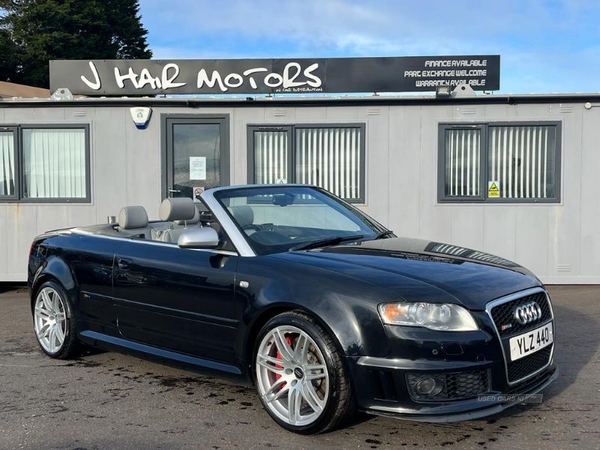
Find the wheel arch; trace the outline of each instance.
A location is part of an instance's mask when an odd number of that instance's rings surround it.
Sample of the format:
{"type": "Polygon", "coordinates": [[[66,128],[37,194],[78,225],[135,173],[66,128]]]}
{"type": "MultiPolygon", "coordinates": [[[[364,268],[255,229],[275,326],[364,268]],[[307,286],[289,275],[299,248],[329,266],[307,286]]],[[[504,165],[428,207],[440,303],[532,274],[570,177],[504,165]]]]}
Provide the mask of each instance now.
{"type": "Polygon", "coordinates": [[[243,350],[243,364],[249,378],[253,383],[252,370],[253,354],[257,343],[256,340],[261,330],[267,322],[274,317],[284,313],[294,312],[302,314],[311,318],[329,334],[341,355],[345,354],[343,346],[334,330],[320,317],[312,311],[297,304],[280,303],[271,305],[260,312],[254,320],[250,323],[244,339],[243,350]]]}
{"type": "Polygon", "coordinates": [[[72,272],[66,262],[60,258],[55,256],[52,256],[47,259],[45,263],[39,267],[34,276],[31,286],[31,293],[30,304],[32,308],[35,300],[36,295],[41,285],[48,281],[53,281],[59,284],[64,289],[72,301],[76,292],[77,286],[76,280],[72,272]]]}
{"type": "MultiPolygon", "coordinates": [[[[252,371],[253,356],[257,338],[261,330],[267,322],[277,315],[288,312],[295,312],[306,315],[315,321],[332,339],[344,362],[347,366],[346,356],[357,356],[368,354],[380,356],[374,349],[369,347],[365,341],[363,330],[354,322],[359,322],[355,314],[354,320],[346,320],[339,316],[339,310],[329,309],[318,311],[306,307],[298,303],[277,302],[269,305],[256,313],[254,318],[248,325],[247,330],[244,334],[241,350],[242,354],[242,364],[248,378],[253,382],[252,371]]],[[[387,338],[382,326],[374,325],[381,330],[377,340],[381,345],[382,355],[388,352],[387,338]]],[[[347,314],[354,314],[354,312],[347,312],[347,314]]],[[[369,327],[372,332],[374,329],[369,327]]]]}

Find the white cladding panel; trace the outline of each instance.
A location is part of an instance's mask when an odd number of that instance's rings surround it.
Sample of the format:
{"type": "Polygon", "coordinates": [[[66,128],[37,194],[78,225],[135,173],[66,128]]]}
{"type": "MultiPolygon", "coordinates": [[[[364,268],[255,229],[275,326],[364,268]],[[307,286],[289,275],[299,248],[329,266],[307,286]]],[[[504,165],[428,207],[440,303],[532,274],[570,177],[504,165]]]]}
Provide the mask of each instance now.
{"type": "MultiPolygon", "coordinates": [[[[600,166],[600,151],[598,151],[600,115],[600,107],[582,112],[582,131],[580,149],[581,153],[580,170],[580,180],[581,185],[579,202],[580,208],[580,228],[579,245],[581,257],[580,262],[580,279],[584,280],[588,277],[592,280],[597,280],[600,273],[600,196],[598,186],[600,182],[599,176],[600,166]]],[[[578,170],[573,167],[573,171],[578,170]]],[[[597,281],[589,281],[596,283],[597,281]]]]}
{"type": "Polygon", "coordinates": [[[164,143],[161,114],[225,114],[229,116],[230,131],[230,184],[245,184],[248,179],[248,125],[341,124],[365,124],[365,203],[358,206],[398,234],[479,249],[517,262],[529,268],[544,281],[550,283],[600,283],[600,202],[597,197],[600,160],[597,144],[600,140],[600,108],[585,109],[583,99],[581,103],[495,104],[445,104],[377,105],[338,104],[323,106],[291,106],[273,101],[273,106],[216,107],[160,106],[159,100],[152,106],[153,114],[147,129],[141,131],[135,127],[129,114],[130,103],[122,106],[82,105],[71,102],[55,106],[30,107],[15,103],[0,109],[0,126],[21,125],[53,125],[83,123],[90,125],[91,204],[27,203],[0,203],[0,281],[24,281],[26,277],[27,251],[34,236],[50,229],[104,222],[109,215],[117,216],[123,205],[141,205],[146,208],[150,219],[157,219],[162,190],[164,143]],[[438,203],[438,127],[440,123],[519,121],[557,121],[561,123],[561,204],[514,203],[510,204],[438,203]]]}

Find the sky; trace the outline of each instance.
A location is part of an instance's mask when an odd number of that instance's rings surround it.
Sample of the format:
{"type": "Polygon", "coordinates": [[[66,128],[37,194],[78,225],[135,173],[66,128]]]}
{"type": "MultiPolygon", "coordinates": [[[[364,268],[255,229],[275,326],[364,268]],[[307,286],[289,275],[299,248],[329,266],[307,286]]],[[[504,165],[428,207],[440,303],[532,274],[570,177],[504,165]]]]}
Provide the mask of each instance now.
{"type": "Polygon", "coordinates": [[[155,59],[206,59],[375,57],[386,56],[501,55],[500,88],[498,94],[600,93],[600,0],[418,0],[140,0],[140,12],[143,26],[148,30],[148,43],[155,59]]]}

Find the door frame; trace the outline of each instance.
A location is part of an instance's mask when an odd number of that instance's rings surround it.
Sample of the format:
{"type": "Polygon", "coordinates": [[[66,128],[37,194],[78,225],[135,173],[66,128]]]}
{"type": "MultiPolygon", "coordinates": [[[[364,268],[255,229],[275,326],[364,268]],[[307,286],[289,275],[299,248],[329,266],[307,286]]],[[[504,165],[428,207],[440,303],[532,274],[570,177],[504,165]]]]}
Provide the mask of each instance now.
{"type": "Polygon", "coordinates": [[[222,187],[230,184],[230,114],[161,114],[161,199],[169,197],[169,174],[172,169],[172,160],[173,150],[172,146],[173,124],[216,124],[220,125],[221,136],[220,137],[220,161],[221,169],[220,178],[222,187]]]}

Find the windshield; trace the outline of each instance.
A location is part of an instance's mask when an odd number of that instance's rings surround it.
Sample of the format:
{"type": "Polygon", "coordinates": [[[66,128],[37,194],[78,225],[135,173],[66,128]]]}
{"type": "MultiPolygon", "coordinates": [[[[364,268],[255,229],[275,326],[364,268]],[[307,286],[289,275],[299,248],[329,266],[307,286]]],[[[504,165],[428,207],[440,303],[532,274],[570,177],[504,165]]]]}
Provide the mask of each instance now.
{"type": "Polygon", "coordinates": [[[215,192],[215,197],[226,209],[239,229],[243,231],[249,244],[258,255],[314,247],[322,245],[334,245],[352,240],[373,239],[387,230],[351,205],[324,191],[314,187],[275,185],[250,188],[242,188],[215,192]]]}

